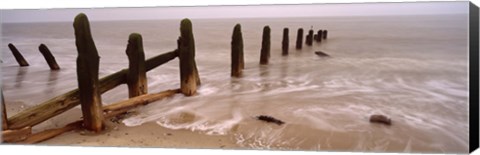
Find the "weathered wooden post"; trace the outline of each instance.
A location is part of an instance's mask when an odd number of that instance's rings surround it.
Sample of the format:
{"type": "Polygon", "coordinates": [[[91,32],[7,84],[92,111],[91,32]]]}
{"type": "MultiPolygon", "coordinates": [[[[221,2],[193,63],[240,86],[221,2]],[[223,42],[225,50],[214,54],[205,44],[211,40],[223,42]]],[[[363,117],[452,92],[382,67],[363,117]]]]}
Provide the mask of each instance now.
{"type": "Polygon", "coordinates": [[[1,102],[2,108],[1,106],[2,110],[2,130],[6,130],[8,129],[8,125],[7,120],[8,122],[6,110],[5,101],[3,93],[3,90],[1,93],[1,100],[2,104],[1,102]]]}
{"type": "Polygon", "coordinates": [[[322,38],[323,38],[322,33],[323,31],[322,30],[318,30],[317,32],[317,36],[316,40],[317,42],[321,42],[322,38]]]}
{"type": "Polygon", "coordinates": [[[184,95],[189,96],[196,94],[197,87],[199,80],[198,73],[196,69],[195,56],[195,47],[194,38],[192,30],[192,24],[190,20],[186,18],[181,21],[180,29],[181,33],[178,42],[180,65],[180,77],[181,91],[184,95]]]}
{"type": "Polygon", "coordinates": [[[47,46],[43,44],[40,44],[39,49],[39,50],[44,57],[48,64],[51,70],[59,70],[60,68],[56,61],[54,56],[51,53],[47,46]]]}
{"type": "Polygon", "coordinates": [[[242,75],[242,71],[244,66],[243,51],[243,39],[241,30],[241,26],[240,24],[236,24],[234,28],[232,36],[231,49],[231,76],[234,77],[241,77],[242,75]]]}
{"type": "Polygon", "coordinates": [[[29,66],[28,62],[26,61],[22,55],[18,50],[13,44],[9,43],[8,46],[15,58],[19,65],[23,67],[24,66],[29,66]]]}
{"type": "Polygon", "coordinates": [[[141,35],[137,33],[130,34],[126,51],[129,61],[129,69],[127,75],[127,83],[129,90],[129,98],[135,97],[140,95],[147,94],[148,90],[147,80],[146,76],[145,57],[143,47],[143,41],[141,35]]]}
{"type": "Polygon", "coordinates": [[[100,57],[99,56],[94,42],[91,33],[88,19],[86,15],[81,13],[75,17],[73,25],[75,30],[76,45],[78,54],[77,61],[77,75],[80,101],[81,105],[84,123],[84,127],[89,130],[97,132],[103,130],[103,119],[102,102],[98,88],[100,87],[98,82],[99,62],[100,57]]]}
{"type": "Polygon", "coordinates": [[[310,46],[312,46],[313,42],[313,31],[314,30],[310,29],[308,35],[306,37],[306,44],[310,46]]]}
{"type": "Polygon", "coordinates": [[[327,30],[323,30],[323,39],[327,39],[328,30],[327,32],[327,30]]]}
{"type": "Polygon", "coordinates": [[[296,48],[297,49],[302,49],[303,39],[303,29],[301,28],[299,28],[297,32],[296,48]]]}
{"type": "Polygon", "coordinates": [[[289,30],[288,28],[284,28],[283,31],[282,49],[282,55],[284,56],[288,55],[289,43],[289,30]]]}
{"type": "Polygon", "coordinates": [[[265,65],[269,63],[270,51],[270,28],[268,25],[264,27],[263,32],[262,43],[261,52],[260,63],[261,65],[265,65]]]}

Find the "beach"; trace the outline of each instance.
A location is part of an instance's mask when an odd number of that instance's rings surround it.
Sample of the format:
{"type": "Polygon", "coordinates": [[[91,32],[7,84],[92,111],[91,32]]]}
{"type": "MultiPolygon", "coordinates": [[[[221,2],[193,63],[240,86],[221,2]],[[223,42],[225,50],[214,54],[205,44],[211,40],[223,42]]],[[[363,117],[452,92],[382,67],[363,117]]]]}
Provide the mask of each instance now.
{"type": "MultiPolygon", "coordinates": [[[[136,108],[133,113],[122,119],[106,121],[107,129],[95,135],[85,131],[72,131],[43,142],[38,145],[120,146],[149,147],[301,150],[390,152],[456,153],[468,151],[468,39],[467,14],[447,14],[449,15],[333,17],[287,18],[191,19],[195,38],[195,57],[201,81],[195,96],[186,96],[179,94],[136,108]],[[233,25],[241,23],[244,43],[245,66],[242,78],[231,78],[230,73],[230,50],[233,25]],[[328,38],[311,46],[304,44],[302,49],[295,49],[294,44],[298,27],[306,31],[312,28],[316,30],[321,29],[328,30],[328,38]],[[262,30],[267,24],[271,29],[271,55],[268,65],[259,65],[262,30]],[[290,47],[288,56],[282,56],[281,43],[284,27],[290,28],[290,47]],[[369,123],[369,117],[376,114],[385,115],[392,119],[392,126],[369,123]],[[260,115],[269,115],[286,123],[282,125],[263,122],[254,118],[260,115]],[[316,56],[315,51],[321,51],[331,56],[326,58],[316,56]]],[[[13,116],[18,110],[33,106],[78,87],[76,72],[77,51],[71,22],[45,22],[41,23],[8,23],[4,25],[2,42],[15,44],[29,62],[30,67],[19,67],[6,46],[2,46],[2,86],[9,116],[13,116]],[[36,49],[41,42],[47,45],[55,56],[61,69],[57,71],[51,71],[36,49]]],[[[99,78],[129,67],[125,52],[129,34],[134,32],[142,34],[146,59],[177,49],[180,20],[164,20],[108,21],[91,21],[91,31],[100,56],[99,78]]],[[[148,93],[180,88],[179,60],[175,59],[147,73],[148,93]]],[[[81,113],[78,106],[33,128],[34,133],[46,129],[62,126],[80,119],[81,113]]],[[[121,85],[101,95],[103,106],[128,99],[128,89],[126,85],[121,85]]]]}
{"type": "MultiPolygon", "coordinates": [[[[175,130],[166,128],[154,123],[148,123],[138,126],[132,127],[128,127],[121,123],[121,119],[110,119],[105,122],[105,130],[98,133],[94,133],[83,129],[79,129],[65,133],[56,137],[39,143],[34,145],[53,146],[89,146],[94,147],[98,146],[107,147],[133,147],[140,148],[144,147],[167,148],[186,148],[209,149],[249,149],[247,148],[238,146],[232,135],[222,135],[212,136],[197,132],[184,129],[175,130]]],[[[77,107],[69,111],[44,122],[32,129],[34,133],[48,129],[61,127],[76,120],[79,120],[81,116],[81,111],[77,107]]],[[[8,109],[7,108],[7,113],[15,114],[20,110],[27,108],[21,103],[10,102],[6,101],[8,109]]],[[[127,115],[134,115],[134,111],[127,115]]]]}

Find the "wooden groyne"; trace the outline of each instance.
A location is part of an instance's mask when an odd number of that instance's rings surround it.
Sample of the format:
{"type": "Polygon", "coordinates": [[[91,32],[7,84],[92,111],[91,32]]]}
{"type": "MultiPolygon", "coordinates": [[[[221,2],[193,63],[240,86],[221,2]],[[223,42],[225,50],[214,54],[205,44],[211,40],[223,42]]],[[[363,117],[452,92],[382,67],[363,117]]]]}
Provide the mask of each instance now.
{"type": "Polygon", "coordinates": [[[182,93],[188,96],[194,95],[199,84],[200,79],[194,58],[194,41],[191,22],[187,19],[182,20],[181,25],[181,35],[178,41],[179,42],[178,49],[145,60],[141,35],[137,33],[132,33],[129,37],[126,53],[129,59],[129,68],[121,70],[98,80],[99,63],[100,59],[92,37],[87,16],[84,14],[80,14],[75,17],[74,24],[77,52],[78,52],[77,65],[78,89],[72,90],[44,102],[40,104],[29,108],[11,117],[7,118],[4,101],[2,96],[2,118],[3,122],[2,127],[2,136],[7,137],[16,137],[18,138],[3,139],[4,142],[29,143],[36,143],[45,140],[74,129],[82,128],[96,132],[104,130],[104,123],[105,119],[118,115],[138,106],[147,104],[173,95],[178,93],[182,93]],[[181,85],[179,89],[162,91],[162,92],[148,94],[147,89],[146,72],[168,62],[176,58],[177,56],[180,60],[181,80],[186,85],[181,85]],[[80,104],[81,106],[83,119],[78,121],[73,122],[64,127],[47,130],[32,134],[30,129],[36,125],[62,113],[80,104]],[[129,89],[129,99],[108,105],[109,106],[103,106],[100,95],[122,84],[127,84],[129,89]]]}
{"type": "MultiPolygon", "coordinates": [[[[122,114],[134,108],[181,93],[187,96],[194,96],[201,83],[199,74],[195,59],[195,43],[192,22],[188,19],[183,19],[180,23],[180,35],[177,40],[177,49],[153,57],[145,60],[142,35],[138,33],[131,33],[128,37],[128,42],[125,52],[128,57],[129,67],[99,79],[99,68],[100,58],[91,32],[88,17],[82,13],[76,16],[73,23],[77,52],[76,68],[78,88],[59,95],[32,107],[26,109],[8,118],[2,91],[2,134],[4,142],[25,143],[38,143],[66,132],[81,128],[96,132],[104,131],[106,119],[122,114]],[[168,90],[152,93],[148,92],[147,72],[172,60],[179,57],[180,83],[179,89],[168,90]],[[63,127],[50,129],[32,134],[33,127],[81,104],[82,117],[75,121],[63,127]],[[102,102],[101,95],[106,92],[125,83],[128,87],[128,95],[129,99],[106,105],[102,102]]],[[[231,47],[231,77],[241,77],[245,67],[243,38],[240,24],[236,24],[233,29],[231,47]]],[[[269,26],[264,26],[262,36],[262,43],[260,51],[260,64],[265,65],[269,64],[271,45],[271,30],[269,26]]],[[[60,69],[54,57],[46,45],[40,44],[39,49],[52,71],[60,69]]],[[[314,35],[311,29],[306,37],[307,45],[311,46],[314,40],[325,39],[327,35],[327,30],[320,30],[314,35]]],[[[289,28],[283,28],[282,55],[287,57],[289,45],[289,28]]],[[[18,50],[11,43],[8,45],[20,66],[29,66],[18,50]]],[[[303,28],[299,28],[297,32],[296,49],[301,49],[303,42],[303,28]]]]}

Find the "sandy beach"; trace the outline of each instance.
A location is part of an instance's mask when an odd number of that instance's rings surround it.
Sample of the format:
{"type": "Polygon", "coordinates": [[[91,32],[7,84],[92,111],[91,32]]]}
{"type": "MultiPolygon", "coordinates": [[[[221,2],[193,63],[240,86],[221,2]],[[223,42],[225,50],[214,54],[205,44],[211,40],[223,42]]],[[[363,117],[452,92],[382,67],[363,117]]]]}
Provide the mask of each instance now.
{"type": "MultiPolygon", "coordinates": [[[[144,147],[167,148],[186,148],[209,149],[242,149],[242,146],[236,144],[233,135],[207,135],[199,132],[182,129],[178,130],[174,130],[163,127],[153,122],[143,124],[138,126],[130,127],[124,125],[121,121],[130,115],[135,115],[135,109],[128,113],[130,114],[123,115],[123,118],[114,118],[110,119],[105,122],[106,129],[99,133],[94,133],[81,129],[68,132],[35,145],[66,146],[92,146],[115,147],[144,147]]],[[[81,111],[79,107],[75,108],[42,123],[36,126],[32,129],[33,133],[39,132],[48,129],[62,127],[67,124],[80,119],[81,111]]],[[[7,114],[11,115],[27,108],[25,105],[20,102],[10,101],[6,100],[7,114]]]]}

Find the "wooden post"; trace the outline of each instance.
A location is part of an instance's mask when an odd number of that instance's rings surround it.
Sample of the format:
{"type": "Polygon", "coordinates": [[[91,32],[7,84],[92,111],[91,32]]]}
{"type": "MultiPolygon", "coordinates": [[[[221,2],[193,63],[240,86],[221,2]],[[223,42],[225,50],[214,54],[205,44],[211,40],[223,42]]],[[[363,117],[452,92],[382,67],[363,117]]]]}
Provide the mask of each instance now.
{"type": "Polygon", "coordinates": [[[323,39],[327,39],[328,30],[327,32],[327,30],[323,30],[323,39]]]}
{"type": "Polygon", "coordinates": [[[306,44],[310,46],[312,46],[313,42],[313,30],[311,29],[306,37],[306,44]]]}
{"type": "Polygon", "coordinates": [[[288,28],[284,28],[283,31],[282,49],[282,55],[284,56],[288,55],[289,43],[289,30],[288,28]]]}
{"type": "Polygon", "coordinates": [[[297,32],[296,48],[297,49],[302,49],[303,39],[303,29],[301,28],[299,28],[297,32]]]}
{"type": "Polygon", "coordinates": [[[198,72],[196,74],[195,51],[195,47],[194,38],[192,30],[192,24],[190,20],[186,18],[181,21],[180,27],[181,35],[178,41],[180,65],[180,77],[181,91],[184,95],[189,96],[195,95],[196,93],[198,82],[199,81],[198,72]]]}
{"type": "Polygon", "coordinates": [[[7,130],[8,128],[8,122],[6,110],[4,95],[3,94],[3,90],[1,93],[1,100],[2,104],[1,102],[2,108],[1,106],[2,110],[2,130],[7,130]]]}
{"type": "Polygon", "coordinates": [[[24,66],[29,66],[28,62],[26,61],[22,55],[18,50],[13,44],[9,43],[8,46],[15,58],[19,65],[23,67],[24,66]]]}
{"type": "Polygon", "coordinates": [[[242,71],[244,66],[243,51],[243,39],[241,30],[241,26],[240,24],[236,24],[234,28],[232,36],[231,49],[231,76],[234,77],[241,77],[242,75],[242,71]]]}
{"type": "Polygon", "coordinates": [[[101,131],[103,127],[102,103],[100,95],[98,88],[99,88],[98,76],[99,68],[99,56],[92,37],[90,30],[88,18],[85,14],[81,13],[75,17],[73,26],[75,30],[76,44],[77,49],[78,53],[77,62],[77,75],[80,101],[83,115],[84,123],[84,127],[89,130],[97,132],[101,131]]]}
{"type": "Polygon", "coordinates": [[[147,94],[148,90],[147,80],[146,75],[145,58],[144,54],[142,36],[137,33],[130,34],[126,51],[129,61],[129,70],[127,74],[127,83],[129,90],[129,98],[135,97],[140,95],[147,94]]]}
{"type": "Polygon", "coordinates": [[[260,63],[261,65],[265,65],[268,64],[270,55],[270,30],[269,26],[265,26],[263,30],[262,44],[261,51],[260,63]]]}
{"type": "Polygon", "coordinates": [[[51,70],[59,70],[60,68],[56,61],[54,56],[52,55],[50,51],[47,47],[46,45],[42,44],[39,46],[39,50],[44,57],[48,64],[51,70]]]}
{"type": "Polygon", "coordinates": [[[317,36],[316,40],[317,42],[321,42],[322,38],[323,38],[322,34],[322,30],[318,30],[317,32],[317,36]]]}

